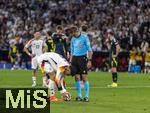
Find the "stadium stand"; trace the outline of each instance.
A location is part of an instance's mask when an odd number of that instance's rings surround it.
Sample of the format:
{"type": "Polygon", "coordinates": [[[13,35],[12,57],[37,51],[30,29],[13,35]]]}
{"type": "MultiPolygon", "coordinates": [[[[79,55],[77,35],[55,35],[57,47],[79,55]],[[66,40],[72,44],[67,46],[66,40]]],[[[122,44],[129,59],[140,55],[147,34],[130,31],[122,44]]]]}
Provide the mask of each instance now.
{"type": "MultiPolygon", "coordinates": [[[[20,41],[22,41],[24,45],[28,39],[32,39],[34,31],[41,31],[43,39],[46,38],[46,33],[49,31],[54,32],[56,25],[63,25],[66,30],[73,25],[81,26],[86,24],[88,27],[87,35],[89,36],[94,54],[99,56],[95,58],[104,61],[108,60],[103,57],[107,55],[108,49],[104,43],[106,38],[106,31],[111,28],[115,33],[115,35],[119,41],[121,46],[121,51],[123,55],[119,55],[121,60],[120,63],[122,67],[119,67],[121,71],[126,71],[128,67],[126,61],[128,61],[129,51],[133,46],[142,51],[146,43],[150,44],[150,0],[0,0],[0,62],[2,63],[11,61],[8,56],[9,47],[15,38],[16,34],[20,37],[20,41]],[[101,57],[100,51],[103,55],[101,57]]],[[[97,60],[93,62],[93,69],[101,69],[101,65],[102,63],[97,60]]],[[[70,38],[68,33],[67,36],[70,38]]]]}

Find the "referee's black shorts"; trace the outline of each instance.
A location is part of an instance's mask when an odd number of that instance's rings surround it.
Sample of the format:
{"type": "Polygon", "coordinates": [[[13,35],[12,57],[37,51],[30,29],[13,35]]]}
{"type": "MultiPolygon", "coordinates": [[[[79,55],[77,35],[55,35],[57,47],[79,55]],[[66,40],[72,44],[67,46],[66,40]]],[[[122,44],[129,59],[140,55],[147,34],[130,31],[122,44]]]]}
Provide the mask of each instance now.
{"type": "Polygon", "coordinates": [[[76,67],[76,71],[77,70],[75,74],[81,74],[79,75],[86,74],[87,74],[87,69],[88,71],[87,66],[87,57],[85,56],[73,56],[72,61],[72,63],[71,63],[74,67],[75,69],[76,67]]]}

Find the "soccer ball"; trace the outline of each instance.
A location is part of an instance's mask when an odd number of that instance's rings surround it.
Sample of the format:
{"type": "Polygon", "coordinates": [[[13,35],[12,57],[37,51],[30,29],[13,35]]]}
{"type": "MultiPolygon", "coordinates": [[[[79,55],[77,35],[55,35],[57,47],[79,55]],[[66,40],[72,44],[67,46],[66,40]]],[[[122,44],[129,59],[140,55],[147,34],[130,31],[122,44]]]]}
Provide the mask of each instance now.
{"type": "Polygon", "coordinates": [[[63,100],[66,101],[70,101],[71,99],[71,94],[69,92],[65,92],[63,95],[63,100]]]}

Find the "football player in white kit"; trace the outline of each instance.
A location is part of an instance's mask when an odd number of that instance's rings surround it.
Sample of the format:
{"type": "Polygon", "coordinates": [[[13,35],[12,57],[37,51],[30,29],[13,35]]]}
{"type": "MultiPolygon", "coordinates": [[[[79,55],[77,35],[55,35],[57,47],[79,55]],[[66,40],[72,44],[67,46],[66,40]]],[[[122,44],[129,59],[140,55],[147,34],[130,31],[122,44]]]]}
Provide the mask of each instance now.
{"type": "MultiPolygon", "coordinates": [[[[69,64],[67,60],[60,55],[56,53],[52,52],[48,52],[43,54],[38,57],[38,62],[40,69],[41,67],[42,73],[45,73],[49,75],[50,77],[50,79],[47,86],[48,86],[49,89],[50,87],[50,96],[49,100],[51,101],[55,101],[59,100],[55,97],[54,93],[55,95],[54,88],[54,82],[57,88],[58,88],[58,92],[59,90],[61,94],[64,98],[66,95],[66,94],[69,95],[71,94],[67,92],[65,87],[64,80],[65,75],[73,74],[72,72],[74,71],[69,64]]],[[[67,97],[68,99],[68,100],[72,98],[67,97]]]]}
{"type": "MultiPolygon", "coordinates": [[[[33,71],[32,76],[32,80],[33,82],[32,87],[35,87],[36,85],[36,70],[38,67],[38,65],[37,58],[46,51],[46,45],[44,41],[40,39],[41,37],[41,36],[40,32],[35,32],[34,34],[34,38],[28,41],[24,48],[24,51],[32,58],[31,63],[31,64],[33,71]],[[31,47],[31,52],[33,53],[30,53],[28,49],[30,48],[28,47],[31,47]]],[[[47,76],[43,75],[43,85],[45,85],[46,77],[47,76]]]]}

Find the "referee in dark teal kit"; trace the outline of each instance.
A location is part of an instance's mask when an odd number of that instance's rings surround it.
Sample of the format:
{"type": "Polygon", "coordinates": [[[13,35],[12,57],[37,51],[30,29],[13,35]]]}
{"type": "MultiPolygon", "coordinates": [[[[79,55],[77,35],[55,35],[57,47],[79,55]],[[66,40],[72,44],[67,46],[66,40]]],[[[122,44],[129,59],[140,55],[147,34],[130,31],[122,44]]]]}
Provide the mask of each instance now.
{"type": "Polygon", "coordinates": [[[87,75],[88,73],[88,68],[92,67],[91,66],[92,54],[92,50],[91,48],[89,39],[87,35],[81,33],[77,27],[75,26],[71,28],[72,37],[71,42],[71,56],[70,61],[74,68],[76,68],[77,72],[75,74],[75,84],[78,95],[76,99],[76,101],[82,101],[81,87],[80,84],[80,79],[81,77],[84,83],[84,101],[87,102],[89,101],[89,84],[87,75]]]}

